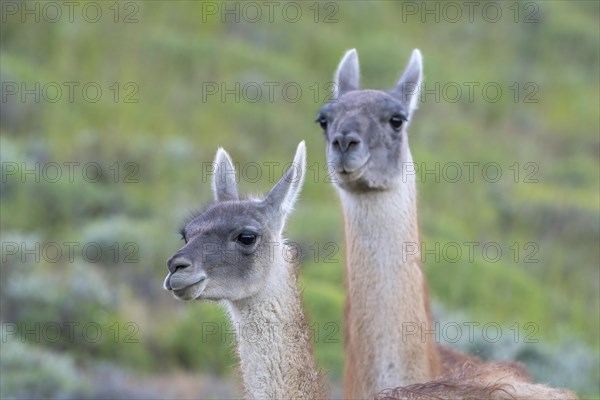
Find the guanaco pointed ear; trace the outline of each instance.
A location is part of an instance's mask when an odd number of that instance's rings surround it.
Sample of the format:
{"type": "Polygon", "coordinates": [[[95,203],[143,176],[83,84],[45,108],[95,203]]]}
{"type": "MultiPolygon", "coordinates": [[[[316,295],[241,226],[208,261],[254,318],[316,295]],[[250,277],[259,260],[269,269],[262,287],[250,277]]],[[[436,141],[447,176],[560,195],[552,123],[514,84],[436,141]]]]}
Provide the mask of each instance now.
{"type": "Polygon", "coordinates": [[[212,188],[214,197],[217,202],[229,200],[239,200],[236,181],[236,173],[235,168],[227,152],[223,148],[219,148],[217,151],[214,162],[215,167],[215,171],[212,182],[212,188]]]}
{"type": "Polygon", "coordinates": [[[417,108],[418,104],[419,95],[423,77],[423,62],[421,53],[418,49],[414,49],[407,66],[396,86],[392,91],[392,95],[404,103],[409,112],[409,116],[417,108]]]}
{"type": "Polygon", "coordinates": [[[359,68],[358,55],[356,49],[351,49],[346,52],[339,64],[334,77],[333,99],[335,99],[347,92],[359,89],[359,68]]]}
{"type": "Polygon", "coordinates": [[[305,142],[301,141],[297,148],[293,163],[290,167],[270,191],[265,198],[265,202],[280,211],[280,215],[285,219],[292,211],[301,191],[303,185],[306,169],[306,149],[305,142]]]}

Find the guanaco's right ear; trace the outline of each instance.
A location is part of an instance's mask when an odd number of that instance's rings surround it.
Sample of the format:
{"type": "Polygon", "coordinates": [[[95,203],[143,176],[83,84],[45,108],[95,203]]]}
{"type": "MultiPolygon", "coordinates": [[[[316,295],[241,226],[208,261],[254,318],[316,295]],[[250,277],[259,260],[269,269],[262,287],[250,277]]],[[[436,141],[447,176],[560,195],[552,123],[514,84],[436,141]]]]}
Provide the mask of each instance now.
{"type": "Polygon", "coordinates": [[[346,52],[339,64],[334,77],[333,99],[336,99],[345,93],[350,91],[359,89],[359,66],[358,57],[356,49],[351,49],[346,52]]]}
{"type": "Polygon", "coordinates": [[[284,219],[291,213],[301,191],[303,185],[306,168],[306,149],[305,142],[301,141],[297,148],[293,163],[290,167],[270,191],[265,198],[266,203],[279,210],[284,219]]]}
{"type": "Polygon", "coordinates": [[[214,162],[215,166],[215,171],[212,182],[212,187],[214,198],[217,202],[229,200],[239,200],[236,181],[236,173],[235,168],[227,152],[223,148],[219,148],[217,151],[214,162]]]}

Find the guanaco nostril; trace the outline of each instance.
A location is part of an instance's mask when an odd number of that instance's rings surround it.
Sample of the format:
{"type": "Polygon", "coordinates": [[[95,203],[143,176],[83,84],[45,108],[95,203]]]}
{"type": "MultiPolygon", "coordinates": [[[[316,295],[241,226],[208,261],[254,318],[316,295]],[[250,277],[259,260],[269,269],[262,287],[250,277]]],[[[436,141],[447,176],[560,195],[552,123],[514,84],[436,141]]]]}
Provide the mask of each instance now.
{"type": "Polygon", "coordinates": [[[352,132],[348,133],[343,133],[335,136],[332,140],[332,146],[337,150],[343,153],[352,150],[356,148],[360,145],[361,141],[357,134],[352,132]]]}
{"type": "Polygon", "coordinates": [[[175,265],[175,272],[181,269],[184,269],[189,267],[192,265],[189,263],[183,263],[175,265]]]}
{"type": "Polygon", "coordinates": [[[168,269],[171,273],[175,273],[176,271],[190,267],[192,264],[190,261],[182,257],[178,257],[176,258],[172,258],[167,261],[167,265],[168,269]]]}

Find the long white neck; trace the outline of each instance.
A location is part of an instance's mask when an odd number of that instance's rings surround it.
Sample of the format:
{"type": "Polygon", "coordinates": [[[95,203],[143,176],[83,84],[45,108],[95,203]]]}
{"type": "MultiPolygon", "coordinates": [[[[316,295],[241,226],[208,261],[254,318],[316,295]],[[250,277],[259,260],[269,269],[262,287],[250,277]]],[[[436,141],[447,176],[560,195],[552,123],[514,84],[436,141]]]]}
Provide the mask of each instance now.
{"type": "Polygon", "coordinates": [[[344,211],[347,260],[346,275],[348,288],[346,310],[346,369],[345,373],[346,397],[359,398],[373,396],[383,389],[431,380],[437,372],[438,362],[434,348],[432,335],[422,335],[423,329],[431,329],[426,291],[426,281],[422,270],[417,215],[415,178],[408,168],[412,160],[407,144],[403,151],[403,171],[392,190],[355,193],[338,190],[344,211]]]}
{"type": "Polygon", "coordinates": [[[247,399],[278,399],[323,398],[325,394],[312,352],[312,345],[301,303],[301,295],[297,287],[297,280],[293,267],[284,261],[280,251],[275,251],[276,260],[267,283],[258,295],[244,300],[228,303],[231,318],[237,333],[238,349],[244,386],[247,399]]]}

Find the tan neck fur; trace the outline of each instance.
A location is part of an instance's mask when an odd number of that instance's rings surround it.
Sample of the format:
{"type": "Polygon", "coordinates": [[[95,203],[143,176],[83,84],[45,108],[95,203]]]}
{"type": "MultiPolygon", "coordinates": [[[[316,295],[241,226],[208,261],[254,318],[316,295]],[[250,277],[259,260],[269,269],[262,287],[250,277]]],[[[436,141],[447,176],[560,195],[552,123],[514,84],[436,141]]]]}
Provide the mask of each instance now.
{"type": "Polygon", "coordinates": [[[318,399],[326,397],[321,375],[317,369],[306,321],[302,308],[301,295],[297,287],[297,280],[294,268],[283,261],[280,252],[276,252],[277,261],[270,279],[260,294],[251,298],[230,303],[229,308],[231,318],[237,333],[239,357],[246,397],[250,399],[318,399]]]}
{"type": "MultiPolygon", "coordinates": [[[[426,334],[426,340],[422,340],[421,328],[431,329],[426,290],[426,283],[420,260],[420,254],[407,255],[406,243],[419,244],[416,199],[416,190],[414,176],[402,173],[394,189],[386,191],[370,191],[358,194],[339,191],[344,212],[347,260],[346,275],[348,291],[346,309],[346,349],[345,394],[347,398],[362,398],[373,396],[383,389],[432,380],[438,373],[440,367],[432,336],[426,334]]],[[[406,146],[407,159],[412,159],[406,146]]]]}

